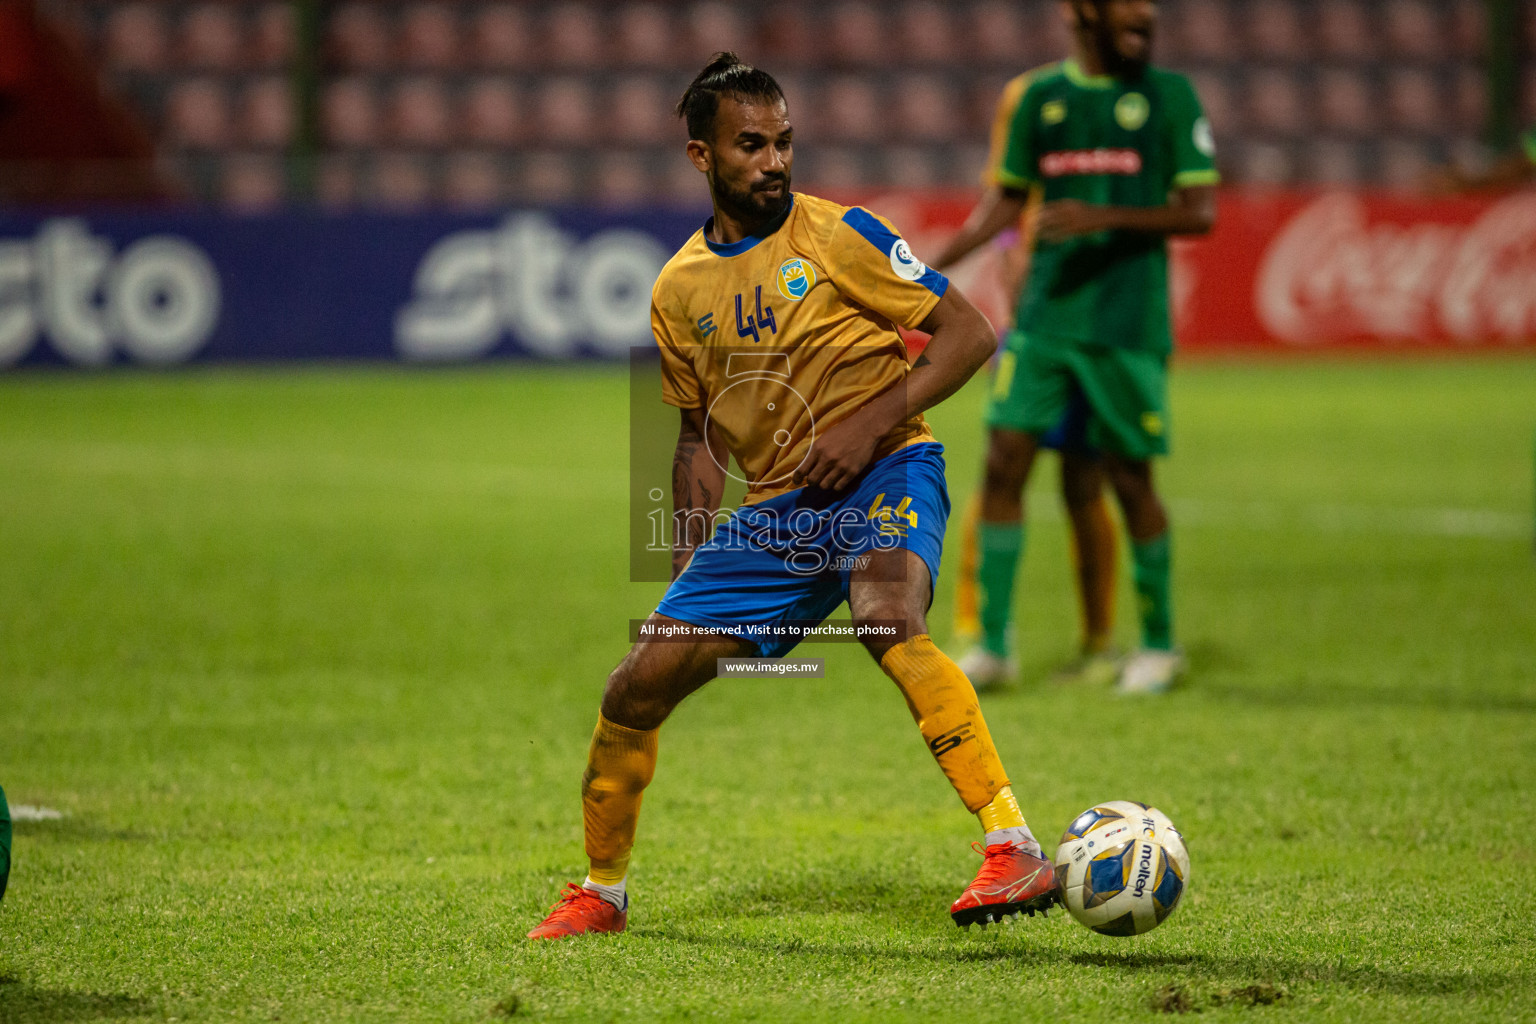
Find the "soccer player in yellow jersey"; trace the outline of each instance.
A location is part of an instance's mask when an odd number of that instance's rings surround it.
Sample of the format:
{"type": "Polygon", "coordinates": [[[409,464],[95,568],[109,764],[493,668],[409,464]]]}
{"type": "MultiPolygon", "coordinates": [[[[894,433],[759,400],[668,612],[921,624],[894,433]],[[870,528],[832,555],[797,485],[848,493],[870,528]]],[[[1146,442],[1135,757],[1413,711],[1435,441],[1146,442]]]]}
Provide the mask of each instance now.
{"type": "Polygon", "coordinates": [[[672,489],[679,528],[672,585],[607,683],[581,789],[589,877],[566,887],[547,919],[528,935],[535,939],[624,930],[627,920],[626,877],[644,790],[655,770],[659,728],[677,704],[716,675],[719,658],[782,656],[796,645],[794,626],[820,622],[845,599],[866,648],[901,691],[933,756],[985,833],[984,863],[950,911],[957,924],[984,923],[1047,908],[1057,900],[1052,867],[1025,823],[969,681],[929,638],[926,623],[949,506],[941,452],[921,414],[960,388],[989,358],[997,342],[988,322],[944,277],[924,267],[890,225],[865,211],[791,192],[792,129],[783,93],[772,77],[722,52],[699,73],[678,105],[690,133],[686,153],[710,184],[714,215],[664,268],[653,290],[653,330],[662,357],[663,399],[681,410],[672,489]],[[731,457],[749,486],[744,503],[708,539],[704,534],[718,507],[731,457]],[[897,326],[920,329],[933,335],[925,353],[910,367],[897,326]]]}

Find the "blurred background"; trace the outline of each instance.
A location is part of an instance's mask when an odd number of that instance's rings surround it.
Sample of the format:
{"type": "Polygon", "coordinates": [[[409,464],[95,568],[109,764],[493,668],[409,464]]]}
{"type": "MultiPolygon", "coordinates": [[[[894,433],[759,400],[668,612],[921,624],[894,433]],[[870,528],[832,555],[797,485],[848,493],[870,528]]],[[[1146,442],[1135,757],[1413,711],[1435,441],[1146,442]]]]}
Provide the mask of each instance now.
{"type": "MultiPolygon", "coordinates": [[[[532,0],[8,0],[0,45],[9,197],[155,194],[247,211],[312,198],[327,207],[473,207],[512,203],[700,203],[697,176],[680,156],[682,132],[671,111],[677,96],[710,52],[731,47],[778,75],[791,101],[801,147],[798,182],[809,188],[974,188],[985,162],[987,126],[1003,83],[1022,70],[1061,57],[1069,43],[1053,2],[954,0],[599,3],[532,0]],[[67,122],[86,132],[73,154],[35,136],[67,122]],[[35,161],[71,154],[96,162],[64,173],[35,161]],[[154,172],[107,167],[101,159],[151,156],[154,172]],[[60,82],[86,93],[66,112],[60,82]],[[43,120],[27,111],[46,105],[55,109],[43,120]]],[[[1410,187],[1446,160],[1475,165],[1512,143],[1519,124],[1536,122],[1536,6],[1517,0],[1166,0],[1157,51],[1159,62],[1192,75],[1221,141],[1222,172],[1234,184],[1410,187]]]]}
{"type": "MultiPolygon", "coordinates": [[[[978,196],[993,111],[1006,81],[1069,52],[1069,37],[1056,0],[770,0],[761,3],[673,0],[0,0],[0,365],[152,363],[305,357],[460,361],[488,356],[612,359],[649,344],[648,291],[657,270],[697,227],[709,201],[672,106],[712,51],[734,49],[780,78],[797,125],[796,187],[872,208],[898,224],[920,256],[934,253],[978,196]]],[[[1536,344],[1536,192],[1430,195],[1437,168],[1497,169],[1536,122],[1536,3],[1529,0],[1162,0],[1156,60],[1192,76],[1215,128],[1224,183],[1219,229],[1207,239],[1175,244],[1174,303],[1181,345],[1186,349],[1523,348],[1536,344]]],[[[1001,325],[1009,310],[994,249],[958,267],[954,278],[1001,325]]]]}

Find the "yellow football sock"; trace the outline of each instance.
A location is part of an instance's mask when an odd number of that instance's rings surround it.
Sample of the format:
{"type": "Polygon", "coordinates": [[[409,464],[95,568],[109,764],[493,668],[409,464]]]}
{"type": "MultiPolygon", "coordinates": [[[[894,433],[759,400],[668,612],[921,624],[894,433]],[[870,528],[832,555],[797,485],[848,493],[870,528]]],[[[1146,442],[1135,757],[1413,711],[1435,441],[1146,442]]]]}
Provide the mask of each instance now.
{"type": "Polygon", "coordinates": [[[1010,786],[1004,786],[987,806],[980,809],[977,813],[984,832],[991,833],[1002,829],[1025,827],[1025,820],[1010,786]]]}
{"type": "Polygon", "coordinates": [[[608,720],[600,714],[590,747],[588,765],[582,780],[582,789],[585,847],[590,860],[589,876],[595,882],[615,886],[626,876],[636,832],[643,791],[653,778],[657,757],[659,730],[642,731],[626,728],[608,720]]]}
{"type": "Polygon", "coordinates": [[[994,746],[973,686],[959,668],[933,644],[929,635],[917,635],[889,650],[880,665],[900,688],[928,746],[968,810],[975,813],[991,804],[1009,782],[994,746]]]}

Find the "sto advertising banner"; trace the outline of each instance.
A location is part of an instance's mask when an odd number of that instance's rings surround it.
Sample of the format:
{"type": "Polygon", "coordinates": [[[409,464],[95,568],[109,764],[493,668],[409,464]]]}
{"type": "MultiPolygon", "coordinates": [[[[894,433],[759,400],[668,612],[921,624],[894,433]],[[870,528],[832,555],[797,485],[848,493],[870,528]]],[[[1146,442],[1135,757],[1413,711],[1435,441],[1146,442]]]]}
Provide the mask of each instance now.
{"type": "Polygon", "coordinates": [[[644,212],[628,215],[579,211],[515,211],[499,217],[486,216],[287,213],[244,217],[214,214],[122,213],[82,216],[0,216],[0,366],[45,363],[91,366],[301,358],[461,361],[508,354],[552,359],[627,358],[631,346],[649,344],[649,291],[661,267],[702,221],[700,213],[644,212]]]}
{"type": "MultiPolygon", "coordinates": [[[[699,211],[529,211],[490,215],[286,213],[244,217],[211,213],[124,212],[83,215],[0,215],[0,366],[50,364],[90,366],[306,358],[452,362],[506,356],[548,359],[625,359],[631,346],[649,344],[649,289],[661,267],[703,220],[699,211]]],[[[1173,286],[1179,344],[1184,351],[1465,350],[1536,348],[1536,192],[1486,200],[1431,200],[1350,193],[1226,193],[1213,235],[1173,245],[1173,286]]],[[[933,254],[963,221],[975,197],[899,192],[855,197],[900,227],[919,258],[933,254]]],[[[1001,248],[994,247],[955,269],[954,279],[1000,326],[1009,317],[1001,248]]]]}

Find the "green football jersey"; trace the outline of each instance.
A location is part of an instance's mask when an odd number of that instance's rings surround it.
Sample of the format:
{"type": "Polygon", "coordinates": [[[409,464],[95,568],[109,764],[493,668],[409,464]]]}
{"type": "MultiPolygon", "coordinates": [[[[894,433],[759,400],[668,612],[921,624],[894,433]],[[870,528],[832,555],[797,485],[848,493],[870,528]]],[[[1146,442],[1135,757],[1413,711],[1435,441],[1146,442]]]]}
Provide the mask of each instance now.
{"type": "Polygon", "coordinates": [[[1536,165],[1536,127],[1525,133],[1521,138],[1521,142],[1522,148],[1528,159],[1534,165],[1536,165]]]}
{"type": "MultiPolygon", "coordinates": [[[[1135,80],[1088,76],[1071,60],[1037,72],[1016,109],[1004,158],[996,173],[999,185],[1038,189],[1044,200],[1075,199],[1098,205],[1151,207],[1164,206],[1175,188],[1217,184],[1214,139],[1193,87],[1184,76],[1151,67],[1135,80]]],[[[1164,237],[1111,230],[1055,243],[1036,242],[1027,282],[1021,292],[1015,322],[1031,336],[1087,344],[1169,352],[1172,346],[1169,306],[1167,242],[1164,237]]]]}

